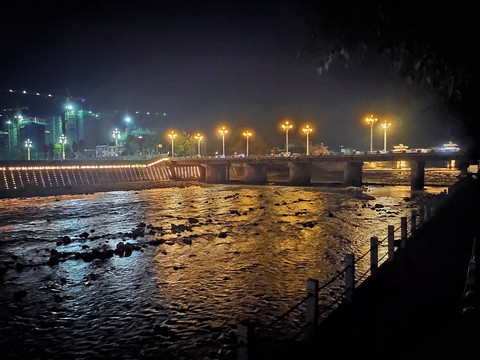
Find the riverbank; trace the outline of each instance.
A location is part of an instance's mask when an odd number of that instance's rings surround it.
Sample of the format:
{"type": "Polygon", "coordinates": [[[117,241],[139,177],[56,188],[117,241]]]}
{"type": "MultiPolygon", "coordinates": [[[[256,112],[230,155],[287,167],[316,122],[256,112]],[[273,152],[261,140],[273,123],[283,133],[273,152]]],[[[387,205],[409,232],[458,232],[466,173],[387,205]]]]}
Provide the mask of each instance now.
{"type": "Polygon", "coordinates": [[[137,181],[102,184],[97,184],[70,186],[52,188],[33,186],[16,189],[4,190],[0,191],[0,199],[7,198],[17,198],[38,197],[49,196],[68,195],[91,194],[100,192],[117,191],[136,191],[160,188],[182,188],[192,186],[198,186],[203,183],[199,181],[164,180],[160,181],[137,181]]]}
{"type": "Polygon", "coordinates": [[[478,234],[478,225],[480,188],[478,180],[472,180],[452,196],[442,209],[409,240],[406,248],[397,250],[394,261],[381,266],[376,276],[367,278],[355,291],[353,305],[342,304],[326,319],[321,323],[315,340],[310,344],[297,342],[275,346],[276,350],[262,350],[262,359],[290,359],[294,357],[305,357],[314,354],[320,358],[339,359],[359,357],[398,359],[437,358],[460,358],[476,352],[474,338],[479,331],[478,312],[462,315],[464,291],[468,265],[471,257],[474,236],[478,234]]]}

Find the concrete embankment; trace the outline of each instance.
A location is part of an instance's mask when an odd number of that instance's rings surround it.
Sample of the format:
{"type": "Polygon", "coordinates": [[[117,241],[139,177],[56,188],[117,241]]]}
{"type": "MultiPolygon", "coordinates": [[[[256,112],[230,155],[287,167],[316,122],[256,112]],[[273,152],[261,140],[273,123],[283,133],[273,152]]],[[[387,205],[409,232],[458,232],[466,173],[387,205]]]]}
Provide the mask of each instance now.
{"type": "Polygon", "coordinates": [[[20,198],[25,197],[48,196],[66,195],[89,194],[98,192],[117,191],[141,190],[170,187],[182,187],[200,185],[200,182],[191,180],[187,181],[171,180],[165,180],[163,181],[143,181],[103,184],[80,185],[60,187],[51,187],[49,188],[34,186],[8,190],[0,190],[0,198],[20,198]]]}
{"type": "Polygon", "coordinates": [[[480,188],[478,180],[469,180],[460,186],[433,218],[429,221],[408,240],[407,247],[396,251],[394,261],[383,263],[375,276],[367,278],[355,291],[353,304],[342,304],[321,323],[315,339],[312,344],[296,343],[279,346],[269,353],[276,359],[311,358],[328,359],[366,358],[381,359],[406,359],[461,358],[478,354],[478,342],[479,324],[478,313],[462,314],[463,298],[468,266],[472,254],[473,240],[478,231],[480,188]]]}

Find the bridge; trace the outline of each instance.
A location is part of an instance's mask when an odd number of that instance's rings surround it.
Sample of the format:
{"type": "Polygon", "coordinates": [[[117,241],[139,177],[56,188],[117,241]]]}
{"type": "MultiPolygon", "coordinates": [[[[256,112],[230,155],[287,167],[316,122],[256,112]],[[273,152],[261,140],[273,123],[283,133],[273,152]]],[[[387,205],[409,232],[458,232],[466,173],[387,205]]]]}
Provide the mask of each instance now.
{"type": "Polygon", "coordinates": [[[243,182],[247,184],[267,184],[267,174],[280,166],[288,169],[287,185],[307,186],[311,184],[313,167],[319,163],[343,168],[343,186],[360,186],[362,182],[362,171],[364,162],[395,161],[407,161],[411,168],[411,189],[416,190],[424,188],[424,173],[426,164],[456,160],[456,167],[465,172],[470,163],[462,153],[404,153],[402,154],[375,154],[278,157],[268,156],[237,157],[159,158],[141,162],[80,160],[54,161],[0,161],[0,197],[14,197],[79,193],[100,191],[127,190],[158,187],[167,181],[195,180],[210,183],[226,183],[230,181],[230,169],[243,169],[243,182]]]}
{"type": "Polygon", "coordinates": [[[446,162],[455,160],[456,167],[465,172],[470,163],[462,153],[456,152],[452,153],[401,153],[371,154],[367,153],[355,155],[331,155],[309,156],[280,157],[264,156],[238,157],[176,158],[171,159],[172,164],[178,166],[199,166],[202,172],[202,179],[208,183],[227,183],[230,179],[230,169],[234,166],[241,166],[244,170],[244,182],[248,184],[262,184],[267,182],[267,175],[269,170],[276,165],[288,166],[289,174],[288,183],[292,185],[305,186],[311,184],[312,174],[312,166],[318,163],[343,164],[343,186],[361,186],[363,165],[366,162],[393,162],[404,161],[410,163],[411,173],[411,190],[418,190],[423,189],[425,182],[424,177],[426,164],[431,163],[446,162]]]}

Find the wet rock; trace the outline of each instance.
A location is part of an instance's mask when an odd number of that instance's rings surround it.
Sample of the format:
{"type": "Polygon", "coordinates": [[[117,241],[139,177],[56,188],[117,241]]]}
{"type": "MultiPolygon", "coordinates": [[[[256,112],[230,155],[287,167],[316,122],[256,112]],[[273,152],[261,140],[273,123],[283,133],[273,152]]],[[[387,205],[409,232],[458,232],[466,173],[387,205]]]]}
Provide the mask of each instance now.
{"type": "Polygon", "coordinates": [[[57,302],[58,303],[63,301],[64,299],[63,297],[57,294],[55,294],[54,297],[55,302],[57,302]]]}
{"type": "Polygon", "coordinates": [[[190,224],[199,223],[199,220],[195,218],[188,218],[188,221],[190,224]]]}
{"type": "Polygon", "coordinates": [[[58,242],[57,240],[57,245],[67,245],[71,243],[72,241],[70,237],[68,236],[62,236],[61,239],[60,237],[58,242]]]}
{"type": "Polygon", "coordinates": [[[237,210],[230,210],[230,214],[240,215],[239,211],[237,210]]]}
{"type": "Polygon", "coordinates": [[[51,255],[48,261],[47,260],[47,265],[52,266],[59,264],[60,260],[58,252],[56,253],[51,255]]]}
{"type": "Polygon", "coordinates": [[[87,232],[84,232],[78,236],[82,238],[87,238],[89,235],[89,233],[87,232]]]}
{"type": "Polygon", "coordinates": [[[16,301],[18,301],[23,298],[27,295],[27,291],[25,290],[21,290],[14,292],[13,296],[13,300],[16,301]]]}
{"type": "Polygon", "coordinates": [[[136,226],[142,228],[146,227],[146,224],[143,222],[141,222],[136,226]]]}
{"type": "Polygon", "coordinates": [[[155,246],[161,245],[161,244],[165,243],[165,240],[163,239],[153,239],[148,242],[148,244],[155,246]]]}
{"type": "Polygon", "coordinates": [[[225,232],[220,232],[218,235],[219,238],[226,238],[227,237],[227,233],[225,232]]]}
{"type": "Polygon", "coordinates": [[[25,265],[21,263],[17,262],[15,266],[16,271],[20,272],[21,271],[24,269],[25,265]]]}
{"type": "Polygon", "coordinates": [[[379,203],[376,203],[374,206],[375,209],[384,208],[384,205],[379,203]]]}
{"type": "Polygon", "coordinates": [[[300,224],[304,227],[306,227],[313,228],[316,224],[317,223],[312,221],[308,221],[300,224]]]}
{"type": "Polygon", "coordinates": [[[11,255],[10,258],[15,261],[17,261],[19,257],[16,255],[11,255]]]}
{"type": "Polygon", "coordinates": [[[193,231],[191,227],[187,225],[179,224],[180,225],[172,224],[171,225],[171,231],[174,233],[180,233],[186,231],[193,231]]]}
{"type": "Polygon", "coordinates": [[[335,217],[335,215],[331,212],[329,212],[328,215],[330,217],[335,217]]]}
{"type": "Polygon", "coordinates": [[[182,239],[183,243],[184,243],[188,245],[191,245],[192,244],[192,240],[189,238],[184,238],[182,239]]]}

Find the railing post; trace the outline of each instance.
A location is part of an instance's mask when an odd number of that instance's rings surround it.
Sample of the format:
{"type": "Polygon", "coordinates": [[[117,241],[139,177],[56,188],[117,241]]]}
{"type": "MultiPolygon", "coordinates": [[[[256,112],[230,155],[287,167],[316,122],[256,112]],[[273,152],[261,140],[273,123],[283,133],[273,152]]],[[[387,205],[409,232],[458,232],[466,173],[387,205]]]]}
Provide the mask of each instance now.
{"type": "Polygon", "coordinates": [[[394,260],[394,226],[392,225],[388,225],[388,259],[386,259],[390,262],[394,260]]]}
{"type": "Polygon", "coordinates": [[[400,248],[402,249],[406,248],[407,234],[407,217],[401,217],[401,235],[400,248]]]}
{"type": "Polygon", "coordinates": [[[422,207],[418,213],[418,227],[421,228],[423,226],[424,222],[424,206],[422,206],[422,207]]]}
{"type": "Polygon", "coordinates": [[[416,231],[416,226],[417,210],[412,210],[411,213],[411,234],[414,235],[416,231]]]}
{"type": "Polygon", "coordinates": [[[425,205],[425,221],[431,220],[430,219],[432,215],[431,201],[427,201],[425,205]]]}
{"type": "Polygon", "coordinates": [[[255,333],[255,325],[250,322],[243,322],[238,325],[237,334],[237,342],[238,346],[237,353],[237,360],[248,360],[253,358],[253,352],[255,333]]]}
{"type": "Polygon", "coordinates": [[[318,280],[314,279],[308,279],[306,289],[307,294],[306,305],[306,319],[305,340],[309,342],[313,341],[315,336],[318,322],[318,306],[319,288],[319,284],[318,280]]]}
{"type": "Polygon", "coordinates": [[[348,253],[350,254],[345,254],[344,260],[345,272],[345,284],[346,288],[345,297],[345,302],[350,305],[353,301],[355,285],[355,275],[354,258],[354,254],[348,253]]]}
{"type": "Polygon", "coordinates": [[[371,276],[373,276],[376,274],[378,267],[378,238],[376,237],[371,237],[370,240],[371,249],[370,252],[370,268],[371,276]]]}

